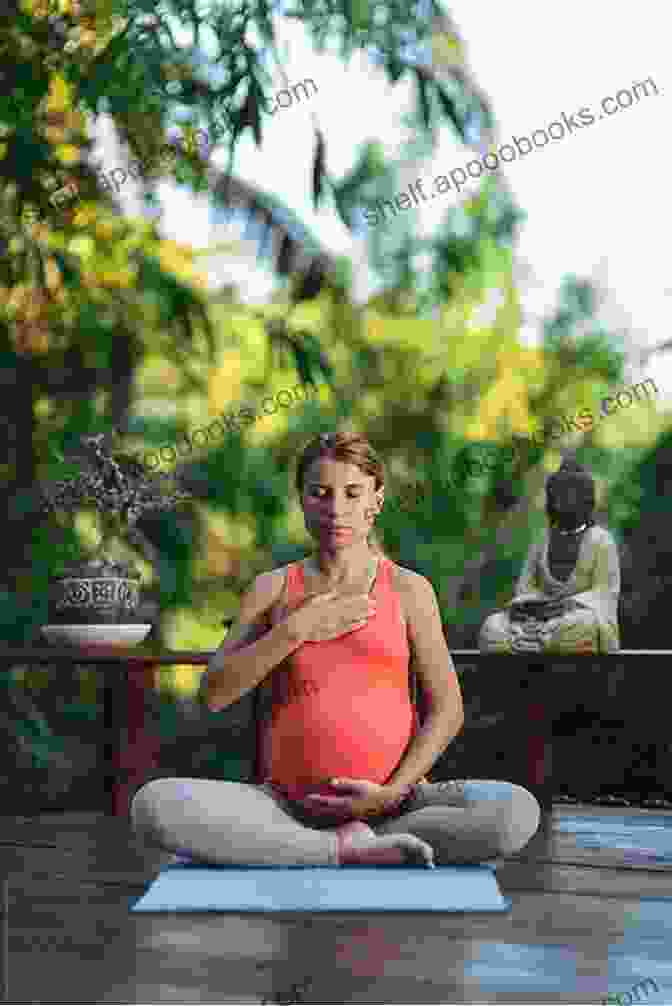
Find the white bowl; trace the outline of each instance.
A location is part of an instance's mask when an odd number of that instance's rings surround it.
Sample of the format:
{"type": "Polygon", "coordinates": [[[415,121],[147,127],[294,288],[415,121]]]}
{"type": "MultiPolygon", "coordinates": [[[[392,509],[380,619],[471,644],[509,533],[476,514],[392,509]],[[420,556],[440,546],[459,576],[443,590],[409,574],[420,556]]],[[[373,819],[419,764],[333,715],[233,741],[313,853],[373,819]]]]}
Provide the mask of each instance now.
{"type": "Polygon", "coordinates": [[[130,646],[142,642],[153,628],[151,624],[139,623],[141,624],[92,624],[70,625],[60,624],[44,625],[40,628],[42,632],[50,642],[77,645],[99,644],[104,645],[123,645],[130,646]]]}

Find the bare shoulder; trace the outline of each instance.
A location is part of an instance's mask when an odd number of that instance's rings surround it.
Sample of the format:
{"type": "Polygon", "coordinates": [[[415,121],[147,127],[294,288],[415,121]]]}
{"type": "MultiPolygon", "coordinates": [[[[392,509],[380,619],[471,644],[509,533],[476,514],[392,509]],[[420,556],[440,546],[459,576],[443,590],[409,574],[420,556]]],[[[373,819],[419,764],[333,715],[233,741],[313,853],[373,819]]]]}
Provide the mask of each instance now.
{"type": "Polygon", "coordinates": [[[286,580],[288,570],[291,564],[287,564],[259,575],[266,578],[268,589],[272,589],[280,593],[286,580]]]}
{"type": "Polygon", "coordinates": [[[420,603],[425,607],[429,598],[436,598],[434,588],[429,579],[421,574],[392,562],[392,581],[395,588],[401,596],[415,606],[420,603]]]}
{"type": "Polygon", "coordinates": [[[437,659],[437,655],[447,652],[442,617],[436,592],[430,580],[425,576],[412,570],[393,564],[392,582],[400,602],[414,659],[430,665],[437,659]]]}
{"type": "Polygon", "coordinates": [[[264,596],[275,599],[281,592],[286,578],[287,566],[283,566],[257,575],[250,588],[264,596]]]}
{"type": "Polygon", "coordinates": [[[221,654],[228,654],[254,642],[271,629],[273,623],[272,617],[275,606],[282,595],[285,581],[286,567],[281,568],[257,575],[252,583],[243,594],[237,616],[227,635],[217,651],[221,654]]]}
{"type": "Polygon", "coordinates": [[[267,601],[269,607],[278,602],[282,596],[287,577],[288,564],[258,575],[252,585],[252,589],[255,589],[261,599],[267,601]]]}
{"type": "Polygon", "coordinates": [[[247,624],[263,620],[277,602],[281,598],[284,588],[287,566],[259,574],[245,592],[242,598],[237,620],[238,624],[247,624]]]}

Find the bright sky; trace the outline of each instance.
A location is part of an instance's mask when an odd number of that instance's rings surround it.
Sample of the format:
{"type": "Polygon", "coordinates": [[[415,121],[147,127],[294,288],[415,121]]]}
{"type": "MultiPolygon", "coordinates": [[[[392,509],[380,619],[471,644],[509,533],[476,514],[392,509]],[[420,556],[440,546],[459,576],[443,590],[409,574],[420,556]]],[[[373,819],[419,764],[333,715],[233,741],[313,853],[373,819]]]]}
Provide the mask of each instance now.
{"type": "MultiPolygon", "coordinates": [[[[640,345],[653,345],[671,337],[672,283],[663,237],[668,233],[672,215],[666,195],[670,149],[660,130],[670,116],[669,21],[666,5],[657,0],[641,0],[636,9],[615,6],[611,0],[566,0],[561,6],[517,1],[496,5],[487,0],[453,0],[448,7],[465,42],[468,66],[491,101],[497,125],[497,145],[539,129],[588,107],[598,121],[505,166],[505,175],[520,206],[529,213],[517,246],[519,258],[531,265],[539,284],[523,301],[533,316],[552,307],[564,272],[606,280],[611,291],[604,321],[620,331],[629,328],[640,345]],[[600,99],[652,77],[658,89],[627,108],[598,120],[600,99]]],[[[313,53],[299,25],[278,21],[286,45],[286,71],[290,85],[309,77],[315,80],[320,93],[265,118],[263,151],[245,140],[236,163],[238,175],[282,197],[333,252],[348,253],[355,263],[364,263],[363,238],[353,239],[332,209],[314,214],[310,201],[314,116],[326,135],[328,169],[338,176],[351,168],[360,145],[369,138],[380,139],[392,155],[400,139],[400,117],[415,98],[409,82],[390,85],[365,57],[355,54],[346,68],[335,54],[313,53]]],[[[212,238],[207,204],[164,184],[166,234],[203,248],[212,238]]],[[[429,193],[433,176],[463,165],[478,152],[461,146],[446,123],[434,159],[413,168],[409,181],[421,176],[429,193]]],[[[672,401],[672,354],[655,357],[637,376],[652,375],[668,401],[672,401]]],[[[458,197],[452,192],[416,211],[418,227],[429,232],[458,197]]],[[[247,296],[262,300],[272,290],[273,278],[262,267],[251,277],[249,267],[242,267],[248,274],[247,296]]],[[[357,296],[364,296],[378,284],[364,266],[358,269],[357,296]]],[[[538,329],[532,322],[523,334],[525,341],[536,341],[538,329]]],[[[230,269],[231,280],[240,282],[242,272],[230,269]]],[[[224,155],[215,153],[215,163],[224,164],[224,155]]],[[[275,90],[286,86],[279,76],[275,90]]]]}

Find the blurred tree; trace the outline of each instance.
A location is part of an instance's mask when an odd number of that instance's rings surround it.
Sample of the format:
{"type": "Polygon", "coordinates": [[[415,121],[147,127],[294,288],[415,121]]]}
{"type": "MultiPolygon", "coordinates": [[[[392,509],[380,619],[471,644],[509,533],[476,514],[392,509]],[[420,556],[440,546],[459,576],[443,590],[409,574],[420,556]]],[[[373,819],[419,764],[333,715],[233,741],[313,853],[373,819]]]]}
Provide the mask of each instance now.
{"type": "Polygon", "coordinates": [[[625,467],[612,488],[610,512],[621,533],[624,549],[624,589],[622,595],[622,609],[627,630],[623,645],[628,648],[669,649],[666,631],[669,598],[672,591],[672,548],[668,532],[672,501],[672,433],[667,429],[649,449],[640,449],[625,467]]]}
{"type": "MultiPolygon", "coordinates": [[[[423,485],[414,508],[385,511],[380,521],[389,553],[432,578],[453,646],[469,641],[486,610],[504,598],[541,515],[536,508],[545,471],[559,453],[530,440],[558,414],[590,407],[622,376],[622,351],[594,320],[594,295],[590,286],[570,276],[538,350],[522,347],[513,250],[521,214],[501,178],[492,176],[441,219],[432,237],[418,239],[408,215],[370,233],[371,258],[384,280],[384,289],[363,306],[354,305],[348,263],[330,254],[279,197],[236,177],[232,166],[238,142],[246,133],[262,146],[266,54],[278,60],[275,18],[299,19],[319,48],[340,39],[343,58],[364,50],[393,83],[407,75],[417,84],[406,163],[387,164],[378,140],[362,145],[349,172],[337,180],[330,168],[329,134],[316,127],[312,177],[314,207],[334,205],[346,226],[357,232],[359,205],[394,194],[407,163],[431,150],[446,119],[458,143],[492,146],[494,116],[466,65],[465,48],[448,16],[431,0],[431,17],[424,16],[419,2],[367,5],[303,0],[281,13],[262,1],[197,5],[168,0],[155,8],[148,0],[6,0],[0,33],[0,376],[8,391],[0,434],[5,525],[11,528],[0,585],[0,615],[5,641],[23,641],[44,621],[47,583],[55,567],[88,534],[85,520],[58,542],[34,518],[32,484],[50,477],[50,457],[84,433],[119,429],[135,447],[155,449],[175,441],[216,410],[314,381],[320,393],[194,451],[176,467],[197,501],[189,513],[152,515],[139,523],[137,545],[147,564],[147,601],[157,615],[157,638],[169,645],[215,646],[222,636],[221,619],[236,609],[240,590],[258,570],[302,556],[307,543],[292,482],[294,460],[308,437],[336,426],[365,430],[387,461],[391,496],[399,483],[423,485]],[[89,165],[91,126],[104,110],[140,172],[150,206],[158,179],[167,176],[260,225],[258,253],[270,257],[286,288],[261,310],[243,307],[232,297],[211,305],[193,250],[160,237],[155,223],[122,216],[110,181],[89,165]],[[187,141],[165,158],[166,132],[176,118],[185,132],[203,125],[213,144],[228,144],[229,167],[217,171],[204,150],[187,141]],[[465,451],[488,449],[494,461],[482,476],[466,476],[465,451]],[[433,58],[417,57],[428,42],[433,58]]],[[[602,429],[580,436],[609,477],[602,429]]]]}
{"type": "MultiPolygon", "coordinates": [[[[159,8],[143,0],[6,0],[0,15],[0,373],[7,392],[2,430],[2,492],[4,525],[10,528],[0,582],[0,617],[5,641],[25,642],[45,619],[48,579],[63,558],[70,558],[86,533],[86,521],[57,541],[36,521],[34,481],[50,479],[50,456],[85,432],[128,431],[136,372],[151,354],[160,354],[176,367],[190,393],[207,393],[207,370],[216,350],[204,279],[195,266],[192,250],[161,238],[154,223],[121,217],[116,196],[121,182],[89,164],[92,124],[103,109],[147,179],[169,174],[195,192],[210,191],[213,200],[229,209],[243,208],[267,227],[259,248],[271,232],[278,275],[290,278],[289,310],[330,289],[343,301],[348,279],[342,263],[324,254],[276,197],[247,186],[230,170],[237,143],[248,129],[262,145],[262,85],[268,78],[253,39],[275,51],[274,13],[264,0],[242,8],[213,3],[207,9],[170,0],[159,8]],[[212,171],[205,152],[192,142],[181,144],[166,167],[165,125],[176,111],[187,134],[202,115],[212,141],[229,138],[229,171],[212,171]],[[192,42],[175,41],[176,20],[192,42]]],[[[425,37],[431,29],[415,6],[390,2],[385,18],[361,5],[356,12],[346,4],[326,17],[309,1],[284,15],[302,20],[320,46],[339,34],[344,58],[358,48],[373,51],[392,81],[414,69],[398,57],[402,42],[425,37]]],[[[186,605],[190,596],[190,559],[194,549],[194,523],[182,515],[159,515],[139,522],[136,544],[155,569],[160,607],[186,605]]],[[[316,133],[313,185],[316,206],[332,193],[344,219],[366,181],[384,170],[374,148],[368,145],[352,173],[340,183],[329,174],[325,136],[316,133]]],[[[277,321],[266,330],[272,353],[290,353],[302,381],[329,375],[329,364],[313,335],[277,321]]],[[[278,508],[261,464],[249,483],[262,500],[260,534],[266,542],[278,508]]],[[[142,422],[136,430],[149,444],[163,441],[170,424],[142,422]]],[[[419,75],[422,104],[442,87],[428,70],[419,75]]],[[[452,97],[442,101],[458,130],[465,125],[452,97]]],[[[249,506],[258,503],[243,488],[238,499],[249,506]]],[[[470,81],[463,75],[458,87],[469,90],[470,81]]],[[[150,203],[152,182],[145,182],[150,203]]]]}
{"type": "MultiPolygon", "coordinates": [[[[136,369],[151,350],[169,357],[194,391],[205,390],[196,361],[210,362],[216,349],[204,297],[205,280],[194,266],[192,250],[160,238],[153,223],[119,218],[109,176],[94,171],[87,160],[92,119],[104,107],[147,179],[166,173],[164,132],[171,113],[190,116],[182,125],[187,134],[202,115],[213,143],[225,137],[229,147],[229,171],[214,173],[202,148],[192,143],[179,144],[169,173],[196,192],[210,190],[213,200],[231,209],[243,206],[276,236],[278,274],[292,277],[290,305],[312,300],[328,282],[344,297],[343,266],[321,252],[276,198],[251,189],[230,170],[237,143],[248,129],[259,146],[263,139],[264,46],[277,57],[274,11],[264,1],[237,8],[218,3],[202,9],[170,1],[159,9],[138,0],[11,0],[0,20],[0,50],[4,74],[0,115],[0,371],[13,392],[6,416],[5,521],[13,527],[12,541],[0,584],[11,590],[37,580],[30,559],[34,518],[31,489],[49,442],[109,425],[125,430],[136,369]],[[192,43],[176,42],[172,27],[177,19],[192,43]]],[[[436,93],[455,128],[464,135],[467,117],[431,70],[415,67],[398,56],[410,37],[420,42],[432,32],[416,5],[401,5],[391,2],[384,18],[365,7],[326,14],[308,2],[284,15],[302,21],[320,48],[338,34],[345,59],[358,47],[373,52],[392,81],[412,72],[420,82],[420,106],[436,93]]],[[[328,172],[325,136],[317,132],[313,176],[315,205],[323,203],[330,188],[345,222],[365,183],[385,170],[371,145],[346,181],[336,182],[328,172]]],[[[303,381],[325,372],[326,362],[316,343],[276,324],[267,335],[291,350],[303,381]]],[[[455,79],[471,116],[482,101],[472,81],[462,71],[455,79]]],[[[27,621],[14,610],[2,619],[15,638],[24,633],[27,621]]]]}

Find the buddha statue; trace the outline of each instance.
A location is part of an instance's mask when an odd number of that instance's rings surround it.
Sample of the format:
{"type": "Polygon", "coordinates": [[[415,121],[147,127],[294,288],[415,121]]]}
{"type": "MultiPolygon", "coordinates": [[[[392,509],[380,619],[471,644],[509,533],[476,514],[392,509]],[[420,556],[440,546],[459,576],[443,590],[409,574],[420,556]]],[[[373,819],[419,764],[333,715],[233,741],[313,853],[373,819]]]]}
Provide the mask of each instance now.
{"type": "Polygon", "coordinates": [[[481,652],[606,652],[620,649],[617,609],[620,586],[620,571],[617,545],[608,530],[596,524],[593,517],[595,506],[595,484],[587,469],[567,459],[548,480],[546,487],[546,512],[550,526],[541,539],[531,546],[512,601],[505,609],[491,614],[481,626],[478,643],[481,652]]]}

